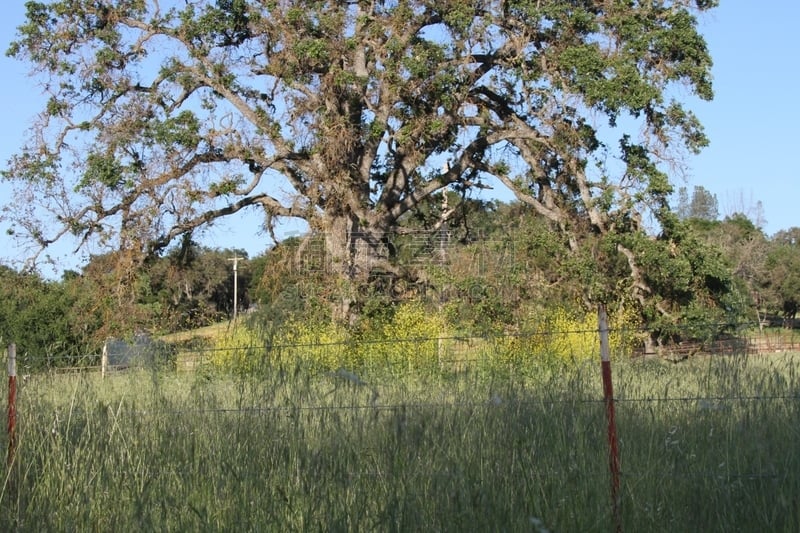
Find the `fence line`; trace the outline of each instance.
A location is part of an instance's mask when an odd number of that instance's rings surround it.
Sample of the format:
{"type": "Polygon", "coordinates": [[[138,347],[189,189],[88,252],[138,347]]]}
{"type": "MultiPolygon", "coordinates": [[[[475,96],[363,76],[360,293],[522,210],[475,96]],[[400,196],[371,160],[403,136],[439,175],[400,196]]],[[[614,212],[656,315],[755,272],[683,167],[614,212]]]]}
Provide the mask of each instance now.
{"type": "MultiPolygon", "coordinates": [[[[558,405],[569,404],[603,406],[605,402],[604,398],[562,399],[549,399],[539,398],[524,400],[512,400],[497,398],[484,401],[444,402],[411,402],[384,404],[374,403],[322,405],[280,405],[220,408],[160,409],[121,409],[118,414],[129,416],[171,416],[195,414],[252,415],[292,412],[368,411],[395,411],[425,409],[460,409],[475,408],[494,409],[501,405],[522,406],[558,405]]],[[[800,401],[800,393],[796,395],[753,396],[722,396],[643,398],[615,398],[614,403],[621,404],[671,402],[689,403],[696,402],[735,402],[800,401]]],[[[73,406],[69,408],[72,414],[87,414],[88,412],[73,406]]],[[[712,408],[700,407],[701,410],[715,410],[712,408]]]]}
{"type": "MultiPolygon", "coordinates": [[[[689,480],[710,479],[723,480],[727,482],[736,481],[755,481],[789,479],[796,475],[796,471],[785,469],[767,472],[763,471],[718,472],[711,470],[676,471],[675,470],[649,471],[623,470],[619,473],[624,480],[647,479],[657,476],[662,479],[685,479],[689,480]]],[[[582,478],[604,478],[609,474],[603,467],[596,470],[567,470],[545,469],[537,470],[532,474],[537,478],[560,479],[580,473],[582,478]]],[[[122,469],[121,471],[135,471],[137,475],[142,475],[146,476],[152,473],[165,474],[179,474],[191,471],[187,469],[160,466],[155,468],[144,465],[130,470],[122,469]]],[[[423,473],[413,473],[410,478],[439,479],[458,479],[464,475],[457,470],[451,471],[436,470],[423,473]]],[[[365,470],[346,472],[350,479],[357,478],[387,477],[387,473],[383,471],[373,471],[365,470]]]]}
{"type": "MultiPolygon", "coordinates": [[[[596,335],[598,330],[555,330],[539,333],[512,333],[496,335],[416,337],[349,341],[289,343],[268,343],[226,347],[193,347],[186,349],[178,349],[181,353],[200,356],[233,350],[250,352],[310,348],[325,348],[397,344],[419,344],[433,342],[450,342],[454,344],[460,343],[470,347],[476,343],[497,342],[504,340],[529,340],[548,336],[571,335],[596,335]]],[[[664,346],[664,355],[679,355],[687,353],[694,353],[698,355],[719,355],[733,353],[744,355],[753,355],[785,351],[800,351],[800,337],[788,339],[770,340],[769,336],[753,335],[717,341],[685,343],[664,346]]],[[[33,356],[25,354],[17,358],[22,361],[34,360],[43,362],[82,361],[97,361],[96,365],[85,365],[101,367],[102,353],[85,353],[77,355],[62,354],[33,356]]],[[[631,333],[638,330],[621,330],[609,330],[613,333],[631,333]]]]}
{"type": "MultiPolygon", "coordinates": [[[[238,415],[258,415],[291,412],[350,411],[403,411],[411,409],[434,408],[448,409],[461,408],[480,408],[491,409],[499,406],[491,401],[484,402],[416,402],[386,405],[374,404],[316,406],[279,406],[239,408],[160,409],[136,410],[120,410],[115,413],[115,417],[126,416],[166,416],[171,417],[191,414],[238,415]]],[[[687,469],[683,470],[641,471],[634,469],[620,468],[619,475],[625,482],[657,476],[664,479],[684,479],[688,480],[713,479],[728,482],[734,481],[751,482],[770,480],[790,479],[798,473],[793,470],[781,469],[752,470],[748,469],[731,471],[726,469],[724,471],[687,469]]],[[[713,396],[699,397],[673,397],[657,399],[641,398],[614,401],[618,403],[645,401],[688,402],[707,400],[736,400],[759,401],[783,399],[800,401],[800,395],[777,395],[771,396],[728,397],[713,396]]],[[[608,470],[599,466],[593,470],[558,470],[554,469],[536,470],[531,474],[535,477],[563,479],[566,475],[573,476],[577,473],[579,477],[604,479],[608,474],[608,470]]],[[[606,400],[600,399],[562,400],[517,400],[502,402],[505,404],[520,405],[570,403],[604,405],[606,400]]],[[[379,472],[366,470],[349,472],[350,478],[386,476],[386,472],[379,472]]],[[[425,474],[425,478],[447,478],[461,476],[459,472],[436,471],[425,474]]],[[[72,407],[70,411],[72,417],[88,413],[84,410],[72,407]]],[[[178,473],[183,469],[169,468],[169,472],[178,473]]],[[[422,477],[423,474],[416,473],[413,477],[422,477]]],[[[163,468],[159,466],[159,471],[164,472],[163,468]]]]}
{"type": "MultiPolygon", "coordinates": [[[[527,390],[524,400],[512,394],[507,398],[494,396],[481,401],[426,401],[396,402],[383,404],[377,401],[378,395],[374,393],[372,401],[366,402],[361,396],[360,403],[342,404],[336,397],[337,404],[325,405],[321,402],[315,405],[254,405],[246,407],[224,407],[176,409],[167,408],[143,409],[124,408],[121,402],[113,414],[113,418],[124,417],[179,417],[189,415],[251,416],[266,416],[293,413],[355,412],[362,413],[389,413],[422,410],[456,410],[460,409],[489,410],[504,407],[563,405],[584,405],[599,409],[596,416],[600,417],[599,408],[647,403],[681,403],[691,409],[695,405],[698,410],[725,411],[732,402],[769,402],[780,401],[795,402],[800,401],[800,389],[794,394],[778,394],[682,395],[661,397],[651,396],[628,397],[611,394],[604,397],[583,397],[590,392],[582,391],[573,398],[529,395],[527,390]]],[[[618,456],[611,456],[617,459],[611,463],[613,509],[618,531],[621,531],[620,504],[620,479],[625,483],[654,476],[689,480],[710,479],[725,483],[733,481],[755,483],[762,480],[791,480],[796,472],[771,468],[731,470],[726,467],[717,471],[706,468],[692,470],[690,466],[660,471],[628,470],[622,468],[618,456]]],[[[458,343],[466,344],[468,348],[474,343],[492,343],[483,347],[482,354],[487,355],[503,347],[499,344],[506,339],[532,338],[547,335],[579,334],[597,336],[598,330],[580,331],[554,331],[523,335],[463,337],[464,336],[375,340],[365,344],[372,345],[388,344],[393,345],[426,343],[438,341],[437,347],[441,348],[443,341],[451,341],[451,353],[457,353],[458,343]]],[[[209,348],[189,351],[190,356],[204,360],[221,351],[238,350],[246,353],[291,350],[330,348],[353,345],[353,342],[340,342],[287,345],[263,345],[243,347],[209,348]]],[[[78,361],[102,360],[103,364],[77,367],[55,367],[50,370],[55,373],[67,371],[100,371],[104,377],[111,367],[107,365],[107,353],[102,358],[93,355],[50,357],[49,360],[78,361]]],[[[604,483],[610,471],[592,463],[588,468],[580,469],[576,476],[604,483]]],[[[560,479],[567,475],[575,476],[575,471],[552,469],[541,471],[533,469],[530,474],[535,477],[560,479]]],[[[366,470],[348,472],[350,478],[386,476],[386,472],[366,470]]],[[[373,383],[362,389],[358,387],[364,384],[356,376],[356,381],[350,381],[351,390],[380,390],[381,384],[373,383]]],[[[426,473],[414,473],[414,477],[433,476],[459,476],[458,472],[439,471],[426,473]]],[[[91,415],[90,411],[69,404],[69,417],[91,415]]],[[[480,355],[466,359],[447,359],[448,365],[458,361],[469,364],[480,361],[480,355]]],[[[332,391],[322,395],[321,399],[343,387],[331,382],[332,391]]],[[[9,428],[9,458],[12,452],[13,434],[9,428]]],[[[563,389],[554,390],[554,395],[566,394],[563,389]]],[[[611,364],[606,350],[603,363],[611,364]]],[[[223,427],[230,418],[210,419],[220,420],[223,427]]],[[[57,421],[61,411],[57,410],[54,413],[57,421]]],[[[588,410],[584,412],[594,417],[594,411],[588,410]]],[[[302,419],[314,415],[303,414],[302,419]]],[[[621,452],[624,458],[625,452],[624,445],[621,452]]],[[[616,446],[611,446],[612,451],[616,452],[616,446]]],[[[330,372],[329,377],[338,377],[330,372]]],[[[35,375],[27,379],[38,379],[35,375]]],[[[591,360],[597,363],[597,356],[591,360]]],[[[266,397],[261,401],[271,401],[266,397]]],[[[610,370],[608,376],[610,386],[610,370]]]]}

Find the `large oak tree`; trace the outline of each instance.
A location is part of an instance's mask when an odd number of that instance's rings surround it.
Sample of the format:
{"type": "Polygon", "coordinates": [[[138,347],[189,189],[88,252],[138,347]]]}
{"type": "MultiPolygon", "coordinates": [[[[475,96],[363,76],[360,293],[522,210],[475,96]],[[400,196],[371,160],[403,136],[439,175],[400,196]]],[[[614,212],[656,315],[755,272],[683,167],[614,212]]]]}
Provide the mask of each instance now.
{"type": "MultiPolygon", "coordinates": [[[[7,53],[31,63],[49,99],[25,146],[5,172],[27,200],[15,224],[43,248],[68,234],[130,251],[133,260],[155,253],[182,235],[247,209],[261,209],[268,231],[277,219],[300,218],[325,239],[326,264],[345,283],[339,307],[342,318],[350,315],[354,296],[347,288],[367,280],[372,270],[393,271],[387,237],[405,215],[446,189],[466,193],[497,179],[550,222],[567,249],[587,255],[607,274],[622,272],[626,288],[642,304],[670,313],[665,299],[655,299],[640,257],[656,246],[661,257],[682,243],[670,233],[675,223],[666,202],[671,190],[664,164],[707,143],[696,117],[670,96],[677,91],[711,99],[710,58],[695,17],[715,4],[714,0],[347,0],[332,1],[242,0],[58,0],[27,3],[27,19],[7,53]]],[[[609,297],[589,286],[588,299],[609,297]]]]}

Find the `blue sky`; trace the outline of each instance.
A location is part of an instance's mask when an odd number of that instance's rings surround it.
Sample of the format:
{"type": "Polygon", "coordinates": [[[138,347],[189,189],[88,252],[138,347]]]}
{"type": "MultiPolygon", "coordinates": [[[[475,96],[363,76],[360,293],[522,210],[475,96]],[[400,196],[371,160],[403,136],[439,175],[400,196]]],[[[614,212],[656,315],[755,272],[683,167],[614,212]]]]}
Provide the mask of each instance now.
{"type": "Polygon", "coordinates": [[[795,158],[800,152],[798,128],[800,121],[800,106],[797,102],[797,89],[800,72],[800,43],[796,24],[800,17],[800,3],[792,0],[768,0],[761,2],[737,0],[722,0],[721,6],[703,19],[703,29],[714,59],[714,77],[715,99],[709,103],[700,103],[694,107],[711,140],[711,145],[699,156],[690,161],[690,190],[695,185],[702,185],[717,195],[722,216],[762,201],[766,222],[764,229],[769,236],[782,229],[800,226],[800,175],[795,158]]]}
{"type": "MultiPolygon", "coordinates": [[[[712,143],[701,155],[689,159],[686,180],[676,177],[676,186],[685,186],[691,191],[695,185],[703,186],[717,196],[721,215],[743,212],[754,218],[756,203],[761,202],[765,221],[764,230],[769,236],[781,230],[800,226],[800,178],[794,157],[800,154],[798,127],[800,123],[800,106],[796,102],[800,56],[797,23],[800,18],[800,3],[795,0],[768,0],[761,2],[738,0],[722,0],[720,8],[702,16],[701,28],[708,42],[714,61],[713,75],[716,96],[712,102],[691,101],[691,106],[705,126],[712,143]]],[[[0,101],[4,102],[3,127],[0,131],[0,165],[4,166],[9,157],[21,147],[24,132],[43,103],[39,90],[26,73],[26,66],[3,55],[0,59],[0,101]]],[[[252,216],[244,220],[220,224],[205,235],[204,243],[213,247],[236,247],[246,249],[251,256],[262,252],[269,246],[268,237],[258,231],[259,217],[252,216]]],[[[0,25],[0,47],[5,51],[24,15],[24,0],[10,0],[5,3],[0,25]]],[[[0,264],[20,260],[22,254],[7,238],[3,226],[0,235],[0,264]]],[[[86,258],[63,248],[53,253],[68,264],[80,263],[86,258]]],[[[9,194],[7,186],[0,183],[0,202],[9,194]]],[[[284,234],[297,230],[290,226],[283,229],[284,234]]]]}

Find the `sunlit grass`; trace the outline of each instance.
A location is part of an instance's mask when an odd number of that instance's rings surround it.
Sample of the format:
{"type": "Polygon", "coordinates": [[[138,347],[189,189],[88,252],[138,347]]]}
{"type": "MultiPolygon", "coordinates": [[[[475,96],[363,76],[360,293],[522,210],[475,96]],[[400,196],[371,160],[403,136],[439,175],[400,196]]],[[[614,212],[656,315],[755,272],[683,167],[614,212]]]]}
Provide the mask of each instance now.
{"type": "Polygon", "coordinates": [[[227,333],[232,330],[234,326],[231,321],[227,320],[199,328],[182,331],[161,336],[160,339],[166,342],[177,344],[200,339],[210,339],[227,333]]]}
{"type": "MultiPolygon", "coordinates": [[[[195,373],[161,374],[130,372],[102,380],[98,375],[33,375],[21,388],[19,400],[19,448],[0,497],[0,530],[65,531],[89,530],[368,531],[604,531],[614,530],[599,365],[587,364],[571,371],[545,370],[518,375],[481,370],[396,377],[392,372],[356,376],[343,372],[310,372],[294,366],[263,368],[258,376],[234,378],[202,369],[195,373]]],[[[790,531],[800,529],[800,460],[796,444],[800,435],[798,356],[703,358],[676,365],[657,361],[624,362],[614,365],[622,471],[621,517],[628,531],[790,531]]]]}

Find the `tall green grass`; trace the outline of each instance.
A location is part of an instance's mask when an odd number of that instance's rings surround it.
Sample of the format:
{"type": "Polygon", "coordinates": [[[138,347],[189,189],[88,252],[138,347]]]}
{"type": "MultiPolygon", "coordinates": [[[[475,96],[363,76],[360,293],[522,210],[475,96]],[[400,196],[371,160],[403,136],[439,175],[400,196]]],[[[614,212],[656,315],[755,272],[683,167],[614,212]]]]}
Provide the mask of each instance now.
{"type": "MultiPolygon", "coordinates": [[[[22,386],[18,403],[19,449],[0,492],[0,530],[45,531],[506,531],[607,531],[614,530],[599,363],[568,370],[545,369],[522,376],[488,372],[428,373],[398,377],[392,372],[355,376],[345,372],[313,372],[298,366],[263,367],[258,375],[234,377],[209,371],[179,374],[157,374],[139,371],[101,379],[96,375],[34,375],[22,386]]],[[[622,470],[621,516],[624,529],[631,531],[793,531],[800,529],[800,426],[798,357],[764,358],[704,358],[677,365],[655,361],[617,363],[614,368],[622,470]]]]}

